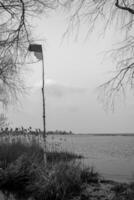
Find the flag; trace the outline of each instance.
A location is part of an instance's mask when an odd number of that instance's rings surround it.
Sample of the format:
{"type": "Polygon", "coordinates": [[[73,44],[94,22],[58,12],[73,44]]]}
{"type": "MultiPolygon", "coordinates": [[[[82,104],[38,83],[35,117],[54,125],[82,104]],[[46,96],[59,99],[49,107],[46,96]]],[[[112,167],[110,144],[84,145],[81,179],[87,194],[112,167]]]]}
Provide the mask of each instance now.
{"type": "Polygon", "coordinates": [[[28,50],[34,52],[34,54],[37,59],[42,60],[43,59],[43,55],[42,46],[38,44],[30,44],[28,50]]]}

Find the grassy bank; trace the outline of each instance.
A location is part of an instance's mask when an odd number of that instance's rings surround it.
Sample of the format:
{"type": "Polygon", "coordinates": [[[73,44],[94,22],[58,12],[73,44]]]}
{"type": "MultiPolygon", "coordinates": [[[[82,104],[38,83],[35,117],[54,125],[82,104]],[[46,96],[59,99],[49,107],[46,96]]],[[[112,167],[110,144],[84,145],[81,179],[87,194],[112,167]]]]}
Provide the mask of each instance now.
{"type": "Polygon", "coordinates": [[[30,197],[37,200],[51,200],[72,199],[72,198],[80,195],[83,189],[82,186],[84,183],[89,184],[87,183],[98,182],[98,174],[94,173],[92,169],[86,169],[82,168],[79,164],[66,162],[61,162],[50,167],[49,164],[44,170],[44,166],[40,164],[40,166],[33,158],[29,160],[29,157],[21,156],[15,162],[11,164],[5,170],[1,169],[0,174],[0,187],[1,191],[7,195],[11,194],[17,199],[27,199],[30,197]]]}
{"type": "Polygon", "coordinates": [[[103,180],[101,176],[91,167],[87,168],[82,165],[77,159],[83,156],[72,153],[63,151],[46,151],[47,159],[47,164],[48,165],[44,166],[43,157],[43,151],[39,144],[33,139],[31,143],[23,142],[19,138],[19,140],[13,142],[9,142],[9,140],[1,140],[0,145],[0,189],[7,199],[10,200],[14,198],[17,200],[28,200],[30,197],[30,200],[134,200],[134,184],[122,184],[110,181],[103,180]]]}
{"type": "MultiPolygon", "coordinates": [[[[23,155],[27,155],[29,157],[33,157],[37,159],[39,163],[43,160],[43,150],[38,143],[34,140],[30,143],[24,142],[26,143],[22,143],[21,140],[16,141],[11,143],[6,141],[1,141],[0,144],[0,166],[1,168],[5,168],[8,167],[9,164],[13,162],[21,156],[23,155]]],[[[52,163],[63,161],[70,161],[76,159],[80,159],[84,156],[71,152],[69,152],[62,150],[53,150],[49,149],[46,153],[47,161],[52,163]]]]}
{"type": "Polygon", "coordinates": [[[77,196],[81,193],[82,189],[82,185],[85,183],[98,182],[98,174],[94,172],[92,168],[83,168],[79,163],[74,161],[74,159],[82,157],[79,155],[67,152],[46,152],[47,158],[47,166],[44,166],[43,157],[43,150],[35,141],[31,144],[27,143],[22,143],[19,141],[12,143],[2,141],[0,144],[0,189],[6,196],[13,195],[17,199],[27,199],[31,197],[36,200],[62,200],[70,198],[77,196]]]}

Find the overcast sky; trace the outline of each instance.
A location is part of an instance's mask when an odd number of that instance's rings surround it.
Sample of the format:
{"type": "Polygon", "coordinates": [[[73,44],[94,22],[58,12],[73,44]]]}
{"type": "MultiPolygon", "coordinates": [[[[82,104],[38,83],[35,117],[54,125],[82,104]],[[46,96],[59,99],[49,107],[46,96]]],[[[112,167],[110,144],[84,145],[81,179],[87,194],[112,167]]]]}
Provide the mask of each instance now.
{"type": "MultiPolygon", "coordinates": [[[[67,25],[65,17],[56,15],[47,19],[43,18],[37,20],[34,24],[35,37],[43,40],[39,42],[43,45],[45,72],[45,85],[46,107],[46,124],[47,130],[64,130],[68,131],[71,130],[76,133],[103,133],[134,132],[134,125],[133,121],[134,117],[134,101],[133,96],[129,94],[128,95],[124,103],[121,98],[117,102],[114,113],[110,111],[106,112],[101,104],[97,99],[97,95],[96,88],[108,78],[110,73],[113,69],[111,60],[107,60],[103,63],[104,51],[113,48],[113,44],[119,39],[119,35],[112,29],[108,30],[106,34],[102,36],[99,27],[86,39],[87,30],[86,25],[81,28],[77,40],[75,39],[76,33],[75,31],[73,35],[70,30],[70,35],[62,40],[62,37],[67,25]]],[[[9,120],[12,126],[22,126],[26,127],[31,126],[34,128],[42,128],[42,105],[41,86],[42,82],[41,71],[42,62],[37,62],[39,63],[26,65],[27,70],[25,79],[28,87],[30,87],[28,95],[20,99],[20,105],[16,106],[11,106],[8,112],[9,120]]]]}

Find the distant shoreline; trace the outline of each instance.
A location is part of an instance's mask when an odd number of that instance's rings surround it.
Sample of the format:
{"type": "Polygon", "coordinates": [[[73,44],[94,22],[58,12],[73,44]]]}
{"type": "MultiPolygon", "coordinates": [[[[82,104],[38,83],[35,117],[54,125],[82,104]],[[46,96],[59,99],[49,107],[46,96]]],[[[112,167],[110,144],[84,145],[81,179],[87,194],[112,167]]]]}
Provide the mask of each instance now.
{"type": "Polygon", "coordinates": [[[80,133],[76,134],[72,134],[75,135],[82,135],[95,136],[134,136],[134,133],[127,133],[129,134],[125,133],[112,133],[114,134],[110,133],[93,133],[95,134],[86,133],[88,134],[84,133],[80,133]]]}
{"type": "Polygon", "coordinates": [[[53,133],[50,133],[46,135],[66,135],[71,136],[69,135],[74,136],[75,135],[76,136],[80,135],[81,136],[132,136],[133,138],[134,134],[134,133],[127,133],[129,134],[125,133],[116,133],[118,134],[114,133],[113,134],[111,133],[74,133],[70,134],[66,133],[68,134],[53,133]]]}

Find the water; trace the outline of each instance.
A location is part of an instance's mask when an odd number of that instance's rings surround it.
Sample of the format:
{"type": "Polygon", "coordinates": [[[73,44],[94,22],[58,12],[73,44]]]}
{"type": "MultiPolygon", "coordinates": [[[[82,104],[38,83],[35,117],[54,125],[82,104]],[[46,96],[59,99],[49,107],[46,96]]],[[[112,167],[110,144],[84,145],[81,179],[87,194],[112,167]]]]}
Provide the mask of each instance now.
{"type": "Polygon", "coordinates": [[[111,179],[116,181],[125,182],[133,181],[134,179],[134,137],[132,136],[96,136],[84,135],[80,134],[82,135],[54,135],[56,136],[49,135],[47,139],[49,143],[56,143],[58,147],[59,143],[60,144],[60,148],[83,155],[85,157],[82,161],[85,165],[94,166],[96,170],[100,172],[103,177],[107,179],[111,179]]]}

